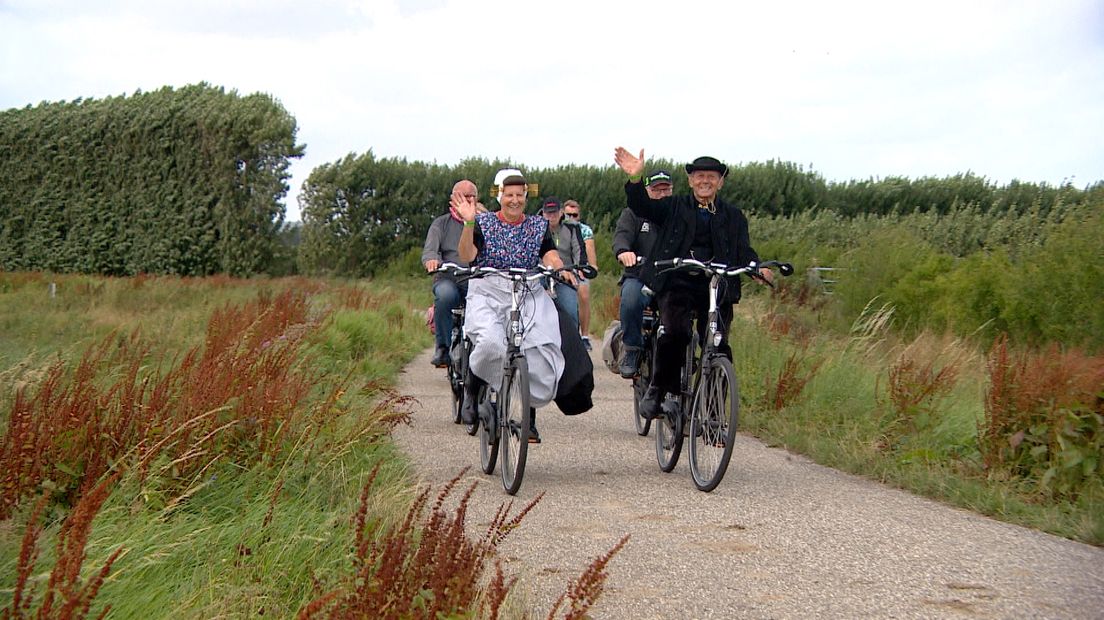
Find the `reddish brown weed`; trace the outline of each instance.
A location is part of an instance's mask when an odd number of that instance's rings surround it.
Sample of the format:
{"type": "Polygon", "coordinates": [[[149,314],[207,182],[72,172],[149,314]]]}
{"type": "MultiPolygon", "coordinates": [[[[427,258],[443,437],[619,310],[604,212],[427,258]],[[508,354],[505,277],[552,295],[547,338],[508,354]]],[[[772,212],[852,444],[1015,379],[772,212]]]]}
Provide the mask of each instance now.
{"type": "Polygon", "coordinates": [[[311,409],[304,405],[319,378],[301,369],[299,352],[306,334],[318,324],[309,321],[305,296],[289,291],[275,297],[263,296],[240,307],[227,306],[214,313],[209,321],[205,347],[187,351],[178,365],[162,372],[163,361],[150,364],[148,349],[135,334],[127,338],[111,336],[88,350],[71,373],[60,362],[52,366],[31,396],[24,389],[16,393],[7,429],[0,443],[0,519],[6,519],[22,498],[36,492],[46,481],[59,490],[58,499],[70,504],[110,470],[133,456],[140,474],[145,475],[151,462],[161,454],[168,456],[169,476],[186,482],[221,458],[230,457],[245,465],[265,459],[271,463],[289,441],[335,418],[336,397],[325,399],[322,407],[311,409]]]}
{"type": "Polygon", "coordinates": [[[1057,344],[1040,351],[1011,352],[1006,335],[996,339],[988,357],[989,386],[986,396],[984,421],[979,424],[978,439],[983,461],[990,474],[1003,474],[1035,480],[1040,489],[1052,494],[1075,496],[1083,483],[1099,476],[1104,467],[1100,456],[1104,448],[1104,358],[1085,354],[1076,350],[1063,351],[1057,344]]]}
{"type": "Polygon", "coordinates": [[[900,356],[888,371],[887,395],[893,411],[893,419],[886,425],[887,443],[895,444],[904,436],[927,430],[935,426],[939,401],[953,389],[958,375],[957,365],[953,362],[944,365],[937,370],[935,360],[920,361],[906,353],[900,356]]]}
{"type": "MultiPolygon", "coordinates": [[[[511,516],[512,502],[502,504],[481,537],[474,541],[467,534],[465,521],[475,484],[469,485],[452,513],[445,510],[445,503],[468,470],[464,469],[445,485],[428,511],[429,489],[424,490],[415,500],[401,524],[381,532],[376,531],[377,523],[368,521],[370,492],[378,467],[362,490],[359,507],[354,517],[355,529],[354,574],[345,578],[337,588],[321,594],[300,611],[298,618],[426,618],[463,617],[498,618],[503,602],[517,579],[506,577],[496,553],[501,542],[518,528],[524,518],[544,496],[540,495],[511,516]]],[[[627,536],[606,554],[596,559],[557,601],[548,618],[553,618],[565,599],[572,601],[564,618],[582,619],[601,593],[607,575],[606,568],[611,558],[627,543],[627,536]]]]}
{"type": "Polygon", "coordinates": [[[766,406],[775,411],[779,411],[799,398],[808,382],[814,377],[823,363],[823,359],[811,359],[807,344],[794,350],[784,362],[773,382],[767,377],[765,381],[765,394],[764,398],[766,406]]]}
{"type": "MultiPolygon", "coordinates": [[[[17,577],[11,605],[0,612],[0,620],[11,620],[35,618],[81,619],[88,615],[93,600],[97,595],[112,566],[123,550],[119,547],[108,558],[99,571],[86,580],[81,580],[81,570],[86,558],[85,549],[93,520],[117,481],[117,475],[112,475],[102,480],[86,494],[82,495],[63,523],[58,536],[56,560],[37,610],[32,615],[30,607],[33,592],[26,588],[29,576],[34,570],[37,557],[37,541],[42,529],[40,521],[46,502],[45,496],[37,503],[29,521],[23,540],[17,570],[17,577]]],[[[103,618],[111,610],[109,605],[96,618],[103,618]]]]}

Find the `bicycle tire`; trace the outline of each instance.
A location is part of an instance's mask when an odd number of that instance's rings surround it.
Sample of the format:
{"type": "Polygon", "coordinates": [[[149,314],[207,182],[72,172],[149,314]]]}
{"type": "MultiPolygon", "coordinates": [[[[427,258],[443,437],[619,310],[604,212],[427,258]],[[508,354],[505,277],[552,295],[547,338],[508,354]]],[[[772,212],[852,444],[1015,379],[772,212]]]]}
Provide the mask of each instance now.
{"type": "Polygon", "coordinates": [[[638,435],[645,436],[649,435],[652,420],[644,418],[640,415],[640,402],[651,380],[651,362],[654,357],[654,342],[647,342],[642,352],[638,374],[633,379],[634,400],[633,407],[635,428],[638,435]]]}
{"type": "Polygon", "coordinates": [[[477,403],[477,420],[474,426],[479,436],[481,464],[482,471],[489,475],[494,473],[499,453],[499,426],[497,420],[497,411],[489,396],[490,389],[486,386],[480,388],[477,403]]]}
{"type": "Polygon", "coordinates": [[[529,432],[532,421],[530,405],[529,378],[527,360],[521,355],[512,358],[509,368],[504,374],[498,400],[500,409],[499,417],[502,422],[499,435],[501,465],[500,470],[503,487],[508,494],[514,495],[520,487],[523,479],[527,456],[529,432]]]}
{"type": "Polygon", "coordinates": [[[678,412],[675,399],[668,399],[662,404],[660,417],[655,420],[656,454],[660,469],[665,473],[671,472],[676,466],[681,454],[684,437],[682,430],[682,413],[678,412]]]}
{"type": "Polygon", "coordinates": [[[689,458],[691,475],[697,488],[705,493],[714,490],[726,473],[733,451],[738,423],[739,403],[739,389],[732,363],[724,356],[716,355],[706,362],[696,389],[691,414],[689,431],[690,435],[689,458]]]}
{"type": "Polygon", "coordinates": [[[448,373],[451,389],[452,417],[453,424],[462,424],[462,417],[461,413],[463,398],[463,383],[455,378],[455,369],[450,365],[448,373]]]}
{"type": "Polygon", "coordinates": [[[450,344],[450,355],[451,359],[448,369],[448,377],[452,393],[452,417],[455,424],[462,424],[462,406],[465,386],[466,368],[464,348],[461,342],[462,334],[459,330],[454,328],[450,344]]]}

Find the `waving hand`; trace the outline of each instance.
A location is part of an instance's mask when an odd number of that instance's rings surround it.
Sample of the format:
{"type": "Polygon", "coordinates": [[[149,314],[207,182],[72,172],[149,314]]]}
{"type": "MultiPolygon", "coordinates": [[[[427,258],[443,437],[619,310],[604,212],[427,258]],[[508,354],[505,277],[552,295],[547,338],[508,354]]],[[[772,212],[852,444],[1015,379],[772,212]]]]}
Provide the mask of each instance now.
{"type": "Polygon", "coordinates": [[[642,174],[644,169],[644,149],[640,150],[639,156],[635,156],[622,147],[615,148],[615,161],[620,168],[630,176],[638,176],[642,174]]]}

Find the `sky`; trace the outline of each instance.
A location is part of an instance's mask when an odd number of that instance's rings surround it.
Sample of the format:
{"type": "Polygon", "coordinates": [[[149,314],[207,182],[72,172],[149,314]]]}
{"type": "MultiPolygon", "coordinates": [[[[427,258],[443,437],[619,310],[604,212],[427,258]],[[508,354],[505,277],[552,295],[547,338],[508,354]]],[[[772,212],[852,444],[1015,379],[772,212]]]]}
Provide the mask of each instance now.
{"type": "MultiPolygon", "coordinates": [[[[0,110],[79,98],[99,98],[205,82],[244,94],[263,92],[275,97],[296,119],[306,155],[292,164],[286,220],[299,220],[298,190],[313,168],[353,153],[454,165],[469,157],[509,160],[526,168],[579,164],[608,166],[616,146],[682,162],[710,154],[731,165],[772,160],[793,162],[831,181],[890,177],[940,177],[970,172],[1002,185],[1012,180],[1085,186],[1104,179],[1104,0],[723,1],[671,2],[605,0],[508,1],[496,0],[193,0],[0,0],[0,110]]],[[[484,189],[492,180],[474,179],[484,189]]]]}

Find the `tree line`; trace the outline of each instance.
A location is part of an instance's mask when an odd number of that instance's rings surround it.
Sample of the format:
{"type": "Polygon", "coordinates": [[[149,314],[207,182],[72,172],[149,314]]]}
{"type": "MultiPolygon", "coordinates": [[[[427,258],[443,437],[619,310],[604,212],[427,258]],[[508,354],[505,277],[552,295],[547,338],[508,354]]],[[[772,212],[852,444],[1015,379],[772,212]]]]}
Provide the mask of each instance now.
{"type": "Polygon", "coordinates": [[[295,144],[296,121],[278,101],[265,94],[244,95],[202,83],[178,89],[169,88],[126,96],[48,103],[0,112],[0,269],[93,273],[122,276],[143,273],[191,275],[222,273],[244,275],[265,272],[281,253],[278,236],[282,223],[290,159],[303,156],[303,146],[295,144]]]}
{"type": "MultiPolygon", "coordinates": [[[[477,182],[483,202],[494,207],[487,187],[498,168],[520,166],[542,194],[580,200],[585,217],[599,232],[608,232],[624,204],[623,174],[612,166],[567,165],[532,169],[519,162],[472,158],[450,165],[377,157],[370,150],[315,167],[301,189],[302,227],[283,227],[289,163],[303,154],[304,146],[295,144],[296,120],[272,97],[262,94],[244,95],[204,83],[127,96],[48,103],[0,112],[0,269],[96,273],[114,275],[145,273],[200,275],[215,273],[368,276],[421,245],[431,219],[445,212],[452,184],[463,177],[477,182]]],[[[790,162],[769,161],[732,164],[720,197],[739,204],[759,222],[761,240],[789,238],[798,248],[825,241],[827,256],[866,222],[918,216],[938,246],[956,258],[1041,237],[1049,227],[1037,222],[1059,222],[1071,208],[1104,202],[1104,181],[1085,187],[1014,181],[1003,186],[971,173],[942,178],[888,178],[830,182],[814,171],[790,162]],[[800,238],[788,231],[803,229],[800,238]]],[[[677,191],[686,189],[681,163],[659,158],[648,165],[674,172],[677,191]]]]}
{"type": "MultiPolygon", "coordinates": [[[[317,167],[304,184],[300,200],[303,216],[303,231],[297,266],[305,273],[365,276],[376,272],[390,260],[420,245],[431,219],[445,212],[452,184],[463,177],[475,181],[485,202],[491,201],[487,188],[496,170],[508,166],[520,167],[531,181],[539,185],[539,194],[577,199],[582,205],[586,221],[604,228],[611,227],[624,205],[624,173],[612,167],[570,165],[547,168],[530,168],[508,161],[471,158],[454,167],[407,160],[403,158],[376,158],[371,150],[317,167]]],[[[819,174],[789,162],[773,162],[732,165],[720,198],[742,205],[754,217],[817,223],[818,234],[845,233],[855,219],[922,215],[926,222],[950,218],[958,223],[954,230],[939,229],[947,238],[940,240],[961,256],[993,245],[1013,243],[1017,234],[1030,234],[1033,218],[1059,220],[1069,208],[1104,199],[1104,181],[1079,190],[1068,183],[1061,186],[1014,181],[1002,187],[973,174],[911,180],[903,177],[838,183],[825,181],[819,174]],[[971,224],[975,230],[963,232],[971,224]]],[[[662,159],[649,162],[649,169],[663,168],[676,174],[676,190],[687,190],[681,165],[662,159]]]]}

